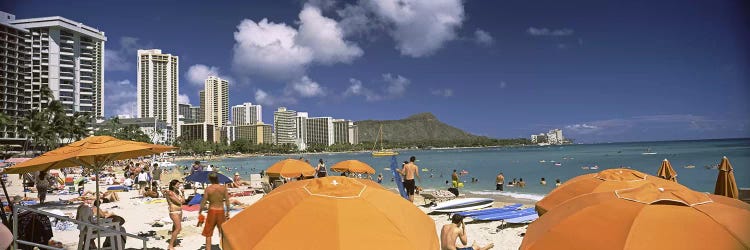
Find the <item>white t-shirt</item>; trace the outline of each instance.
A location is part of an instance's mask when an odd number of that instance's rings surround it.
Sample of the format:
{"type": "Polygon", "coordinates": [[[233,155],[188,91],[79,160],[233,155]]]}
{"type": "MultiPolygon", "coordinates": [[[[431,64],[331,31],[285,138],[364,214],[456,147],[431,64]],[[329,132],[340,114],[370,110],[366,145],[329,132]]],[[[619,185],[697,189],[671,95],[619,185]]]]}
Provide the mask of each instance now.
{"type": "Polygon", "coordinates": [[[204,170],[205,171],[213,171],[213,169],[212,165],[208,165],[204,170]]]}
{"type": "Polygon", "coordinates": [[[149,181],[148,178],[149,177],[147,172],[143,172],[139,173],[138,177],[138,181],[141,182],[147,182],[149,181]]]}
{"type": "Polygon", "coordinates": [[[123,181],[123,185],[129,187],[133,185],[132,179],[130,178],[125,178],[124,183],[123,181]]]}

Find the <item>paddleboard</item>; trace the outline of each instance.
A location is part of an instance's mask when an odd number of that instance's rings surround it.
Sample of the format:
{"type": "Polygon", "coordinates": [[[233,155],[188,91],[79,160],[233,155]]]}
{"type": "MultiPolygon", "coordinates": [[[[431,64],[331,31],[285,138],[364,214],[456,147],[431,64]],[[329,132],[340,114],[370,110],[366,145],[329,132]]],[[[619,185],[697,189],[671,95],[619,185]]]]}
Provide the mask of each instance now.
{"type": "Polygon", "coordinates": [[[536,214],[536,212],[534,208],[527,208],[527,209],[505,212],[489,214],[485,214],[477,216],[473,216],[472,218],[476,220],[483,220],[487,221],[498,220],[503,220],[507,219],[520,217],[529,215],[536,214]]]}
{"type": "Polygon", "coordinates": [[[404,198],[408,200],[408,195],[404,187],[401,175],[397,172],[397,163],[396,156],[392,156],[391,162],[391,166],[390,168],[394,176],[394,180],[396,183],[400,195],[404,198]]]}
{"type": "Polygon", "coordinates": [[[479,210],[463,212],[456,213],[463,216],[467,216],[467,217],[480,215],[485,214],[504,212],[516,210],[522,206],[522,204],[519,203],[515,204],[509,205],[499,208],[491,208],[479,210]]]}
{"type": "Polygon", "coordinates": [[[448,213],[466,211],[475,210],[485,208],[490,206],[494,203],[494,199],[486,198],[463,198],[461,199],[456,199],[440,203],[435,207],[431,208],[431,212],[439,212],[448,213]]]}

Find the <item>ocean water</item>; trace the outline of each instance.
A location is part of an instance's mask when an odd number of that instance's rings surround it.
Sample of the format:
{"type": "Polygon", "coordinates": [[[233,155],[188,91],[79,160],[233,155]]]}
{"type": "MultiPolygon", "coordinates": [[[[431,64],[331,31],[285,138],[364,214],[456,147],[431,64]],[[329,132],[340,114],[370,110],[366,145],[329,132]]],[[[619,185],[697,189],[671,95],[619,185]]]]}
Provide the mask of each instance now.
{"type": "MultiPolygon", "coordinates": [[[[398,162],[406,161],[410,156],[415,156],[420,169],[427,168],[427,172],[420,171],[421,180],[418,185],[427,188],[446,188],[445,181],[450,179],[453,169],[469,171],[460,178],[465,184],[462,192],[481,194],[499,195],[538,200],[553,189],[556,178],[564,181],[579,175],[626,166],[654,176],[657,172],[663,159],[668,159],[677,173],[678,182],[695,190],[705,192],[713,192],[718,170],[704,167],[717,165],[724,155],[728,157],[734,168],[734,173],[739,187],[750,187],[750,139],[734,139],[728,140],[675,141],[659,142],[644,142],[528,147],[460,149],[404,150],[397,157],[398,162]],[[504,192],[495,192],[495,176],[502,171],[507,182],[515,178],[522,178],[527,184],[525,188],[506,187],[504,192]],[[599,166],[599,170],[581,169],[585,166],[599,166]],[[547,181],[547,185],[543,186],[538,183],[543,176],[547,181]],[[657,154],[643,155],[649,149],[657,154]],[[695,165],[693,169],[683,168],[688,165],[695,165]],[[471,178],[475,178],[479,181],[471,184],[471,178]],[[561,166],[555,166],[552,161],[558,162],[561,166]]],[[[384,175],[384,185],[392,188],[396,185],[391,181],[392,173],[383,169],[390,167],[390,157],[373,157],[368,153],[355,153],[305,154],[286,156],[269,156],[242,158],[231,158],[211,161],[207,164],[230,168],[224,171],[228,175],[238,171],[244,176],[250,173],[257,173],[282,159],[304,157],[310,160],[311,164],[316,165],[319,159],[323,159],[329,167],[339,161],[354,159],[367,163],[384,175]]],[[[178,165],[189,165],[191,161],[180,161],[178,165]]]]}

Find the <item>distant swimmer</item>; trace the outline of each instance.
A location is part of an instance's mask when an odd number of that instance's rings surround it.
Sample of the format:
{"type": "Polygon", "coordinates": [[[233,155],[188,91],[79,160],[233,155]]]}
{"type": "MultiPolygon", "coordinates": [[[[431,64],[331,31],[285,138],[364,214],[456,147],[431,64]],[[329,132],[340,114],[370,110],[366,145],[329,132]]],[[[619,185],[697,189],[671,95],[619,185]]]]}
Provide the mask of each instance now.
{"type": "Polygon", "coordinates": [[[547,183],[544,177],[542,177],[540,183],[542,185],[546,186],[547,184],[547,183]]]}
{"type": "Polygon", "coordinates": [[[561,183],[560,179],[556,179],[555,187],[556,185],[556,187],[561,185],[561,183]]]}

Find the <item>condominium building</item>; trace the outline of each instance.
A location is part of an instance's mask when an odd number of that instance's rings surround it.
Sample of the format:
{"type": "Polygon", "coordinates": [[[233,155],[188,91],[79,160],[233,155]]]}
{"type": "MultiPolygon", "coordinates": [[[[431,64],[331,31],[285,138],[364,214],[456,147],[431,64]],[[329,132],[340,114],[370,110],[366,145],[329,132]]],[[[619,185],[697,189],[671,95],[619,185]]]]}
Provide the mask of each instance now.
{"type": "Polygon", "coordinates": [[[28,110],[30,106],[30,96],[26,95],[26,89],[30,88],[30,70],[29,66],[30,62],[29,44],[27,43],[25,38],[29,35],[29,31],[10,24],[7,22],[14,20],[14,16],[0,11],[0,113],[6,115],[9,120],[5,126],[0,126],[0,141],[11,144],[20,144],[24,139],[22,132],[23,125],[20,123],[23,117],[28,114],[28,110]]]}
{"type": "Polygon", "coordinates": [[[213,142],[217,142],[221,141],[220,130],[222,127],[226,126],[229,119],[228,88],[228,81],[214,76],[209,76],[205,81],[203,93],[203,102],[201,106],[204,110],[204,123],[213,124],[216,130],[214,133],[215,137],[213,142]]]}
{"type": "MultiPolygon", "coordinates": [[[[181,132],[180,136],[181,140],[186,141],[213,141],[215,137],[215,130],[214,125],[205,123],[192,123],[186,124],[181,125],[181,132]]],[[[201,152],[195,152],[198,153],[203,153],[201,152]]]]}
{"type": "Polygon", "coordinates": [[[333,119],[334,135],[334,144],[358,144],[358,131],[357,127],[353,122],[349,120],[339,119],[333,119]]]}
{"type": "Polygon", "coordinates": [[[295,119],[295,144],[298,150],[302,150],[303,151],[307,149],[306,137],[307,135],[307,125],[308,112],[297,112],[295,119]]]}
{"type": "MultiPolygon", "coordinates": [[[[175,128],[178,134],[180,134],[180,128],[178,125],[178,106],[179,84],[179,57],[169,54],[163,54],[161,50],[157,49],[137,50],[137,118],[155,117],[160,120],[166,122],[168,126],[175,128]]],[[[169,137],[168,142],[173,142],[175,138],[169,137]]]]}
{"type": "Polygon", "coordinates": [[[265,124],[261,122],[251,125],[243,125],[235,126],[235,139],[245,139],[255,144],[269,144],[273,143],[272,134],[272,129],[270,124],[265,124]]]}
{"type": "Polygon", "coordinates": [[[306,134],[305,141],[308,146],[312,144],[320,144],[324,145],[329,146],[334,144],[334,134],[333,117],[313,117],[306,119],[306,134]]]}
{"type": "Polygon", "coordinates": [[[294,144],[295,142],[297,129],[296,122],[296,111],[292,110],[287,110],[286,107],[279,107],[274,113],[274,123],[276,142],[278,144],[294,144]]]}
{"type": "Polygon", "coordinates": [[[204,102],[200,104],[204,111],[204,116],[205,122],[219,127],[226,126],[229,119],[228,88],[228,81],[214,76],[210,76],[205,80],[204,91],[204,102]]]}
{"type": "Polygon", "coordinates": [[[248,125],[255,124],[262,121],[262,105],[254,105],[251,103],[244,103],[241,105],[236,105],[232,107],[232,124],[236,126],[243,125],[248,125]]]}
{"type": "Polygon", "coordinates": [[[204,90],[200,90],[199,93],[199,102],[200,106],[198,106],[198,114],[197,118],[198,122],[205,122],[205,92],[204,90]]]}
{"type": "Polygon", "coordinates": [[[41,92],[43,88],[48,88],[55,100],[59,100],[68,115],[78,112],[90,113],[97,117],[104,117],[104,45],[107,40],[103,32],[75,21],[58,16],[14,20],[6,13],[5,18],[12,26],[26,30],[26,41],[30,49],[30,78],[24,94],[30,109],[43,109],[48,100],[42,100],[41,92]]]}

